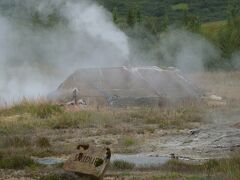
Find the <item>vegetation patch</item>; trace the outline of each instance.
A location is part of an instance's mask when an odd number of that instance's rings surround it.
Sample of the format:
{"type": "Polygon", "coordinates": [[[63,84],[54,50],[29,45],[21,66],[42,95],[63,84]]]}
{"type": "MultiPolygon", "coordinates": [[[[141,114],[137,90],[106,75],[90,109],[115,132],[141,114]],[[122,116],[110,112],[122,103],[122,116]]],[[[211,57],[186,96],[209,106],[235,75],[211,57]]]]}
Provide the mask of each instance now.
{"type": "Polygon", "coordinates": [[[0,169],[24,169],[26,167],[30,167],[38,165],[30,158],[25,156],[10,156],[8,157],[3,157],[0,161],[0,169]]]}
{"type": "Polygon", "coordinates": [[[133,170],[135,168],[135,164],[131,163],[121,160],[114,160],[116,161],[112,162],[110,167],[112,168],[110,169],[121,170],[133,170]]]}
{"type": "Polygon", "coordinates": [[[48,149],[47,150],[43,150],[35,151],[31,153],[32,156],[42,158],[46,157],[55,156],[61,155],[61,153],[48,149]]]}
{"type": "Polygon", "coordinates": [[[92,178],[84,177],[79,177],[73,174],[67,173],[63,173],[65,174],[52,174],[46,175],[41,177],[40,180],[89,180],[92,178]]]}
{"type": "Polygon", "coordinates": [[[52,104],[48,102],[43,101],[36,102],[38,101],[29,101],[25,99],[18,103],[13,105],[13,106],[0,109],[0,116],[4,116],[19,115],[27,113],[29,113],[39,118],[44,119],[45,119],[52,116],[53,115],[62,112],[62,110],[60,106],[55,104],[52,104]]]}
{"type": "Polygon", "coordinates": [[[52,129],[57,129],[74,128],[78,128],[85,125],[89,122],[91,115],[91,113],[87,111],[81,111],[77,112],[66,112],[62,114],[60,115],[62,116],[57,116],[51,119],[49,123],[50,123],[50,127],[54,128],[52,129]]]}
{"type": "Polygon", "coordinates": [[[41,148],[47,148],[51,146],[49,139],[45,137],[39,137],[36,141],[37,146],[41,148]]]}
{"type": "Polygon", "coordinates": [[[198,164],[193,164],[187,163],[177,160],[169,160],[169,161],[165,163],[165,164],[160,167],[163,170],[168,170],[174,172],[200,172],[204,170],[203,166],[198,164]]]}
{"type": "Polygon", "coordinates": [[[228,159],[221,159],[217,160],[215,159],[206,161],[205,163],[201,164],[195,164],[187,163],[177,160],[171,160],[166,163],[158,168],[158,170],[159,170],[184,173],[201,173],[208,177],[213,177],[218,178],[220,173],[224,179],[231,179],[236,180],[240,178],[240,158],[239,154],[237,154],[228,159]]]}
{"type": "Polygon", "coordinates": [[[189,7],[187,3],[186,3],[179,3],[171,6],[172,10],[184,10],[182,11],[187,10],[189,9],[189,7]]]}
{"type": "Polygon", "coordinates": [[[123,141],[123,145],[126,147],[129,147],[137,144],[137,140],[131,137],[127,136],[125,137],[124,137],[122,141],[123,141]]]}
{"type": "Polygon", "coordinates": [[[14,136],[12,137],[4,137],[6,138],[2,139],[2,143],[0,143],[2,147],[3,146],[4,148],[11,147],[26,147],[31,146],[31,139],[28,137],[22,137],[14,136]]]}

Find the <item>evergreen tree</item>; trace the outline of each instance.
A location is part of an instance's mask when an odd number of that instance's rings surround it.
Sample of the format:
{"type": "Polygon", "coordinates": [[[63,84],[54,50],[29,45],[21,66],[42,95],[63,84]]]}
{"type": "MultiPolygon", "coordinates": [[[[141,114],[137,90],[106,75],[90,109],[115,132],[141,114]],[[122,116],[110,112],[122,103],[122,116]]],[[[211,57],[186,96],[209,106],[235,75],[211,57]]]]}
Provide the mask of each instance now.
{"type": "Polygon", "coordinates": [[[114,23],[117,23],[118,19],[117,8],[115,8],[117,7],[113,8],[112,15],[114,23]]]}
{"type": "Polygon", "coordinates": [[[139,24],[143,23],[142,22],[142,16],[139,8],[137,9],[136,10],[136,22],[139,24]]]}
{"type": "Polygon", "coordinates": [[[133,9],[130,9],[128,12],[127,19],[127,23],[129,27],[133,27],[135,25],[136,21],[136,19],[135,14],[133,9]]]}
{"type": "Polygon", "coordinates": [[[218,43],[219,47],[222,51],[222,56],[226,58],[229,58],[235,51],[240,50],[240,17],[238,17],[239,9],[240,9],[237,5],[237,4],[232,1],[231,1],[228,8],[228,21],[225,27],[222,29],[221,30],[218,35],[218,43]]]}
{"type": "Polygon", "coordinates": [[[190,31],[196,32],[200,32],[199,31],[201,27],[201,23],[199,17],[196,16],[189,13],[187,9],[185,12],[184,10],[184,21],[183,19],[184,23],[183,21],[185,27],[190,31]]]}

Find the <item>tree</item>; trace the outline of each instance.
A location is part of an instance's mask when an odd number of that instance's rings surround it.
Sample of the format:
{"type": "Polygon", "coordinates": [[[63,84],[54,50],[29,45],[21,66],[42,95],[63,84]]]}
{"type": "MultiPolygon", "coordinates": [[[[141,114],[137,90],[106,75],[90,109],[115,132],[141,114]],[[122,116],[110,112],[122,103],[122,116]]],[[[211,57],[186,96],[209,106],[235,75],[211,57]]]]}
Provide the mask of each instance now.
{"type": "Polygon", "coordinates": [[[136,22],[139,24],[141,24],[142,20],[142,16],[140,10],[141,9],[136,9],[136,22]]]}
{"type": "Polygon", "coordinates": [[[134,26],[136,22],[136,18],[135,13],[133,9],[129,9],[127,17],[127,22],[128,26],[133,27],[134,26]]]}
{"type": "Polygon", "coordinates": [[[191,14],[186,10],[184,13],[184,25],[189,31],[198,32],[199,32],[201,25],[201,23],[199,17],[196,16],[191,14]]]}
{"type": "Polygon", "coordinates": [[[115,8],[117,7],[113,8],[112,13],[112,15],[114,23],[117,23],[118,19],[117,8],[115,8]]]}
{"type": "Polygon", "coordinates": [[[239,9],[239,8],[235,2],[231,1],[228,8],[228,20],[226,25],[218,34],[218,43],[219,47],[222,51],[222,56],[226,58],[229,58],[235,51],[240,50],[240,17],[238,17],[239,9]]]}

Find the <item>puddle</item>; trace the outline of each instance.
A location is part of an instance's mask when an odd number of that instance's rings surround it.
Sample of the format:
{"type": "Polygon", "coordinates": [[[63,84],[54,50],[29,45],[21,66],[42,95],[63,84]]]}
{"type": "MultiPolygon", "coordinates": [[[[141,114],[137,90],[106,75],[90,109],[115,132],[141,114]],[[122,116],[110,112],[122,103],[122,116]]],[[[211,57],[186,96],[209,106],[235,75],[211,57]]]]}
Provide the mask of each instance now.
{"type": "Polygon", "coordinates": [[[53,157],[46,157],[44,158],[33,158],[33,160],[42,165],[53,165],[63,163],[67,160],[65,159],[53,157]]]}
{"type": "MultiPolygon", "coordinates": [[[[159,156],[157,157],[141,154],[128,155],[122,154],[113,154],[111,158],[111,160],[112,162],[116,160],[122,160],[128,162],[133,163],[136,165],[154,165],[163,164],[170,159],[169,157],[165,156],[159,156]]],[[[47,157],[43,158],[32,158],[38,163],[44,165],[52,165],[62,163],[64,163],[67,159],[58,158],[54,157],[47,157]]]]}
{"type": "MultiPolygon", "coordinates": [[[[160,165],[165,163],[169,160],[172,159],[168,156],[154,156],[143,154],[135,154],[131,155],[121,154],[113,154],[111,158],[111,162],[115,161],[116,160],[122,160],[130,163],[134,163],[137,166],[149,166],[160,165]]],[[[64,163],[67,159],[52,157],[47,157],[43,158],[33,158],[33,160],[40,164],[45,165],[53,165],[61,163],[64,163]]],[[[179,158],[180,160],[184,160],[187,161],[191,159],[183,158],[179,158]]]]}

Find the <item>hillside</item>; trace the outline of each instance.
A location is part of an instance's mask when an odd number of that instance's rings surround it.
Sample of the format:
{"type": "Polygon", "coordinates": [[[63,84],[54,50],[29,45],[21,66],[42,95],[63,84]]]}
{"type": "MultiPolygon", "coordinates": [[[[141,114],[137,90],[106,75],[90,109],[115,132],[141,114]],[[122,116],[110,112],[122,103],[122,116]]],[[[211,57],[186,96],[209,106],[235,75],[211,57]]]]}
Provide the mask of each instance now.
{"type": "MultiPolygon", "coordinates": [[[[111,11],[113,8],[117,8],[118,13],[122,15],[126,15],[129,9],[134,8],[139,8],[142,14],[145,16],[161,17],[167,14],[171,20],[177,20],[182,16],[182,11],[188,9],[190,13],[191,13],[200,17],[201,21],[205,22],[209,21],[213,21],[226,19],[227,15],[227,9],[229,4],[229,0],[200,0],[202,1],[196,0],[181,0],[183,1],[175,0],[130,0],[132,1],[126,0],[120,0],[122,1],[114,0],[96,0],[101,4],[111,11]]],[[[236,2],[240,5],[240,1],[236,2]]]]}

